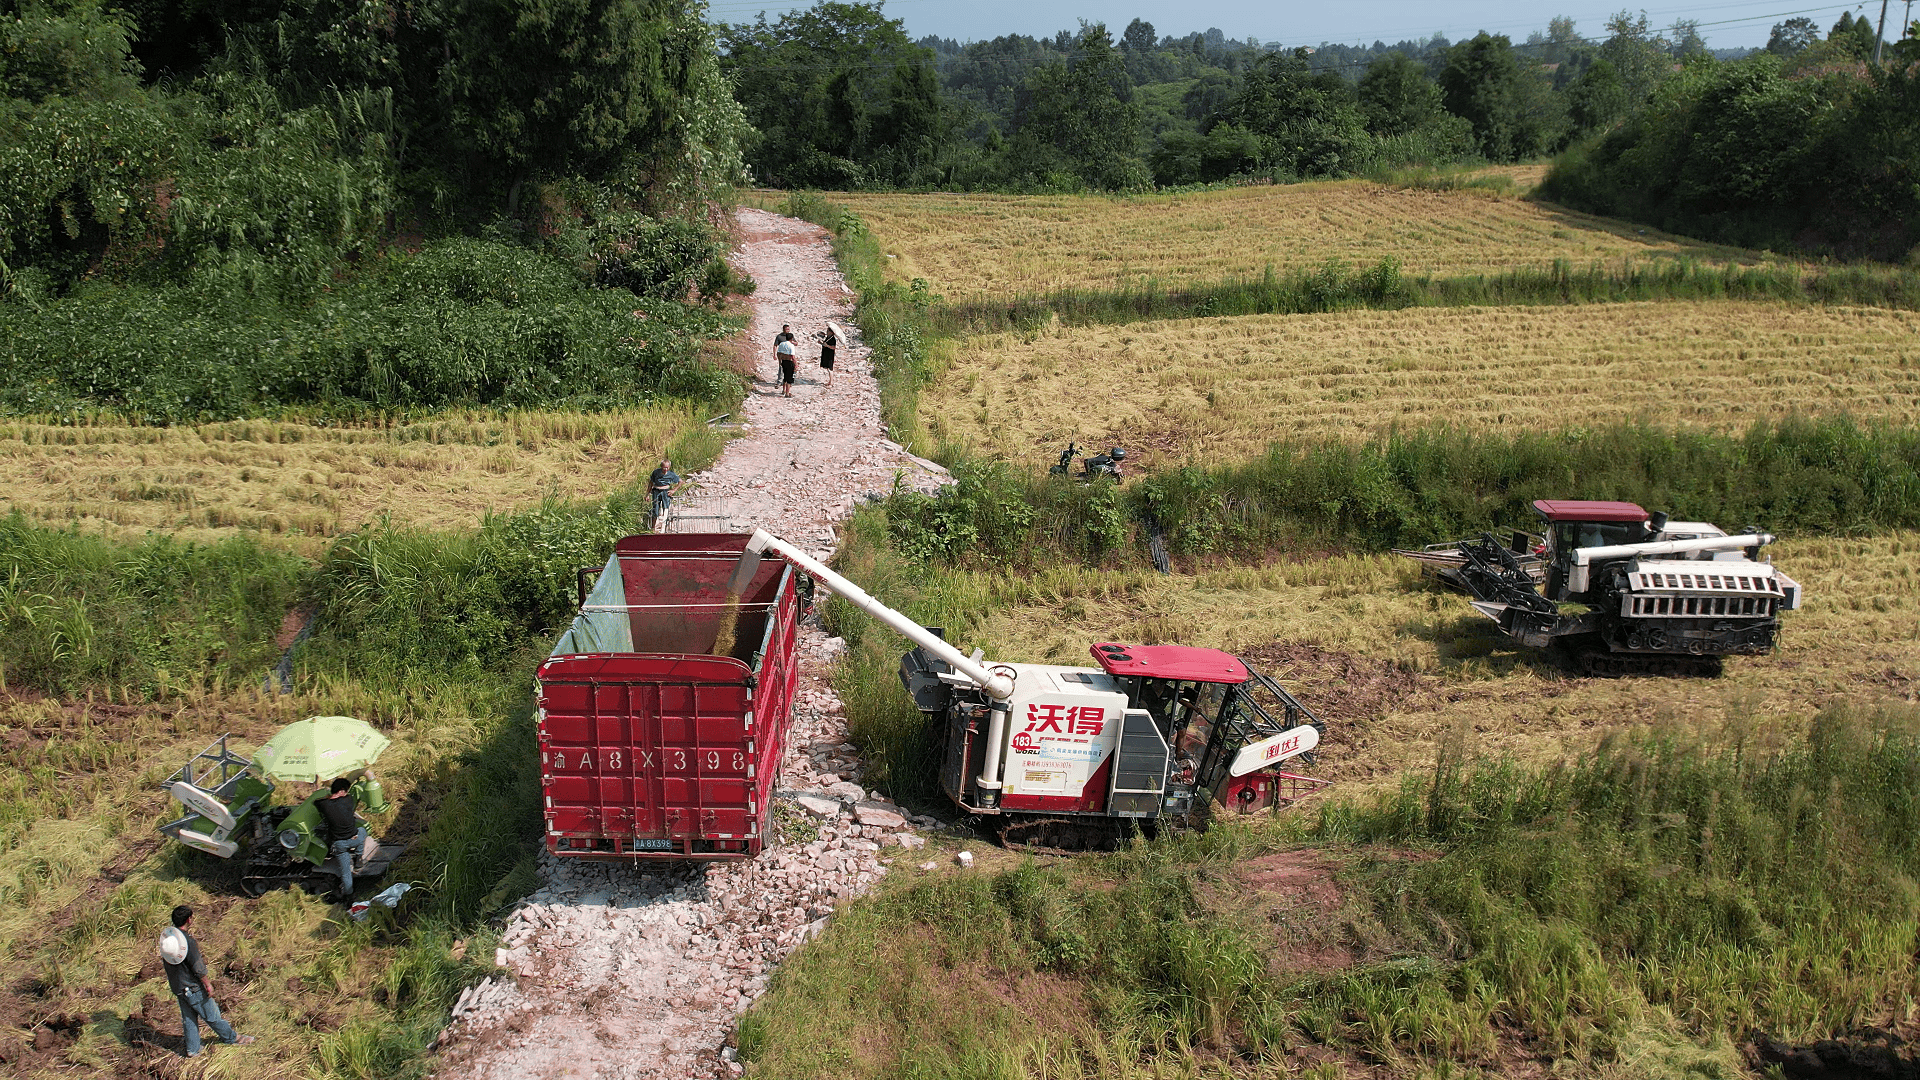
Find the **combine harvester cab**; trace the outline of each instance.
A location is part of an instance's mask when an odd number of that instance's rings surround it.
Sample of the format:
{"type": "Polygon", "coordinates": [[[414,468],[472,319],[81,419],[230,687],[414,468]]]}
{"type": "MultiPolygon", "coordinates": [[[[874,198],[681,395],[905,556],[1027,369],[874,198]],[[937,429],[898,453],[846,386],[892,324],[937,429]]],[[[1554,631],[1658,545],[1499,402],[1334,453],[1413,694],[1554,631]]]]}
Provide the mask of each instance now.
{"type": "Polygon", "coordinates": [[[1772,535],[1754,532],[1731,536],[1707,522],[1673,522],[1631,503],[1539,499],[1534,505],[1546,525],[1543,548],[1520,551],[1487,533],[1479,539],[1399,553],[1418,560],[1442,582],[1473,597],[1472,604],[1515,642],[1532,647],[1565,644],[1585,673],[1609,676],[1639,674],[1718,675],[1725,655],[1769,655],[1776,645],[1781,612],[1801,606],[1802,586],[1761,558],[1761,548],[1774,542],[1772,535]]]}
{"type": "Polygon", "coordinates": [[[623,538],[536,677],[546,845],[555,856],[609,860],[752,858],[764,844],[795,684],[798,578],[791,567],[775,559],[759,563],[748,581],[730,595],[729,584],[749,537],[731,534],[655,534],[623,538]]]}

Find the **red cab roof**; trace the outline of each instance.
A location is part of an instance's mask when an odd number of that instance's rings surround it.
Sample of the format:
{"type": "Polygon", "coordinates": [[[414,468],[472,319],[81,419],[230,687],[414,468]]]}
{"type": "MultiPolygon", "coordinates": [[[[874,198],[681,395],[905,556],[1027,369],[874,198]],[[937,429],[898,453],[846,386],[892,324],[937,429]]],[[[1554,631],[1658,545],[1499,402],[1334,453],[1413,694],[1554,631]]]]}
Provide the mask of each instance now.
{"type": "Polygon", "coordinates": [[[1648,512],[1636,504],[1625,502],[1558,500],[1536,500],[1533,506],[1549,522],[1644,522],[1649,516],[1648,512]]]}
{"type": "Polygon", "coordinates": [[[1219,683],[1242,683],[1251,677],[1244,664],[1231,654],[1215,649],[1180,646],[1129,646],[1102,642],[1092,647],[1091,653],[1105,671],[1114,676],[1138,676],[1219,683]]]}

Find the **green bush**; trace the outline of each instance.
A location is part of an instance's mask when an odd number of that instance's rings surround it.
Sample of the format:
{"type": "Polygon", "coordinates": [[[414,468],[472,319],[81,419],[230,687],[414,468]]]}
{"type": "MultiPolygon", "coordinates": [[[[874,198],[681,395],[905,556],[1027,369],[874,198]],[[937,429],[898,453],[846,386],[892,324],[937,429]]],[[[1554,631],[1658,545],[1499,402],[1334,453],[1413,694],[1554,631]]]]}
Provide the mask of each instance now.
{"type": "Polygon", "coordinates": [[[712,231],[694,222],[655,219],[634,211],[615,211],[602,216],[587,229],[595,271],[593,279],[596,284],[629,290],[641,296],[665,300],[682,300],[697,277],[719,260],[720,246],[712,231]]]}
{"type": "Polygon", "coordinates": [[[308,596],[320,613],[311,668],[351,665],[358,670],[383,669],[387,674],[485,675],[503,670],[518,651],[545,646],[571,616],[575,605],[575,570],[603,564],[619,538],[637,532],[644,496],[636,488],[596,504],[570,505],[551,500],[537,509],[489,516],[476,532],[447,534],[383,523],[342,538],[329,548],[309,587],[308,596]]]}
{"type": "Polygon", "coordinates": [[[295,409],[339,413],[478,405],[513,407],[567,403],[587,408],[632,404],[662,396],[727,401],[739,392],[735,380],[696,361],[699,341],[722,333],[728,321],[703,309],[580,284],[564,263],[500,241],[452,238],[431,243],[416,255],[394,254],[339,290],[322,293],[311,303],[229,294],[211,298],[184,289],[96,282],[55,300],[0,302],[0,411],[47,414],[102,407],[162,422],[234,418],[295,409]]]}

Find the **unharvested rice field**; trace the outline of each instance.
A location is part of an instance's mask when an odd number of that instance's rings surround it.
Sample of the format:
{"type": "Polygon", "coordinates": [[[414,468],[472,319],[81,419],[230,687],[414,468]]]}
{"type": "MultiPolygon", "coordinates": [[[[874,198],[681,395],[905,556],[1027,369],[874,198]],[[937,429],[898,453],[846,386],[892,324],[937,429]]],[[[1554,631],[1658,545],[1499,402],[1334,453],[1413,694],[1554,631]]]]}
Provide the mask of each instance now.
{"type": "Polygon", "coordinates": [[[986,619],[986,629],[961,644],[1009,661],[1086,664],[1089,641],[1176,643],[1230,649],[1277,677],[1329,725],[1329,744],[1314,772],[1336,781],[1346,795],[1429,766],[1440,740],[1462,732],[1473,751],[1537,762],[1584,750],[1607,730],[1636,725],[1681,725],[1708,735],[1719,725],[1769,719],[1803,720],[1830,703],[1920,699],[1920,536],[1906,533],[1861,540],[1812,538],[1781,542],[1768,549],[1777,565],[1807,588],[1804,608],[1784,615],[1780,650],[1765,658],[1729,658],[1719,679],[1575,677],[1544,651],[1520,649],[1506,642],[1461,596],[1425,583],[1412,563],[1394,556],[1345,556],[1171,576],[1064,568],[1042,571],[1023,584],[1028,601],[986,619]]]}
{"type": "Polygon", "coordinates": [[[387,425],[336,426],[264,420],[171,427],[0,422],[0,515],[16,509],[33,519],[112,534],[164,530],[193,540],[244,530],[283,538],[299,547],[388,515],[396,522],[439,528],[469,528],[487,512],[520,508],[554,494],[564,499],[597,499],[652,470],[663,450],[701,421],[682,410],[632,409],[605,413],[543,412],[453,415],[387,425]]]}
{"type": "Polygon", "coordinates": [[[1333,259],[1361,267],[1392,255],[1407,273],[1445,275],[1494,273],[1569,260],[1575,267],[1681,257],[1711,263],[1756,261],[1756,253],[1674,237],[1626,223],[1487,192],[1414,190],[1358,180],[1160,196],[1005,196],[981,194],[836,194],[831,197],[864,218],[888,255],[888,275],[900,281],[923,277],[951,302],[1037,293],[1064,288],[1109,288],[1153,282],[1165,286],[1260,276],[1269,264],[1278,272],[1316,268],[1333,259]]]}
{"type": "Polygon", "coordinates": [[[934,435],[1017,461],[1040,463],[1069,440],[1141,450],[1143,464],[1225,461],[1257,454],[1278,438],[1361,437],[1394,425],[1410,428],[1442,423],[1538,431],[1619,420],[1737,430],[1757,420],[1843,411],[1864,419],[1910,424],[1920,419],[1920,314],[1890,310],[1731,302],[1672,302],[1564,307],[1436,308],[1153,322],[971,338],[961,343],[950,366],[921,397],[921,413],[934,435]]]}

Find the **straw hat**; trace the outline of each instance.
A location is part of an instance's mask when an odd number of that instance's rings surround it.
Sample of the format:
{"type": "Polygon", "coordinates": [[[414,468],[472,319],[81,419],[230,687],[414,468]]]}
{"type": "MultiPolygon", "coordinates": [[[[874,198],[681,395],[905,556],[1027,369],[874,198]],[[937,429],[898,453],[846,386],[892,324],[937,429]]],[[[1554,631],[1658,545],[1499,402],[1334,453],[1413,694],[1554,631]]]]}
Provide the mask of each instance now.
{"type": "Polygon", "coordinates": [[[189,944],[186,934],[178,927],[169,927],[161,933],[159,945],[159,952],[164,961],[171,964],[178,964],[184,962],[189,952],[189,944]]]}

